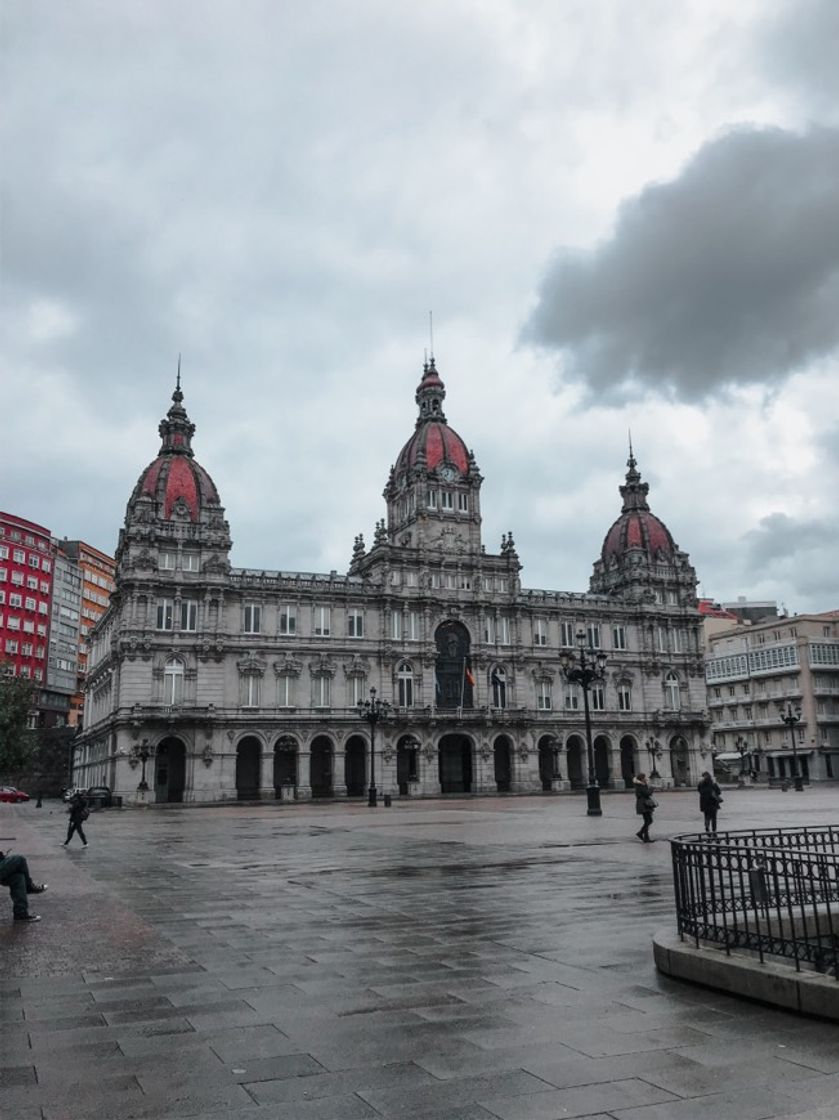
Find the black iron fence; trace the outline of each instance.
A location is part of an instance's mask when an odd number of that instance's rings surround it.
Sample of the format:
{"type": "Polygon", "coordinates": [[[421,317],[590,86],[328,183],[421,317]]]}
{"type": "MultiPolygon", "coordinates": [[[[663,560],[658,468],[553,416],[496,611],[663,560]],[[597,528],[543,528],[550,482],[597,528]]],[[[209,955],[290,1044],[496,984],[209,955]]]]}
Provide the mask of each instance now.
{"type": "Polygon", "coordinates": [[[806,966],[839,979],[839,826],[814,826],[796,829],[747,830],[681,836],[671,840],[679,937],[722,946],[729,955],[733,949],[755,954],[762,962],[767,956],[794,961],[797,971],[806,966]]]}

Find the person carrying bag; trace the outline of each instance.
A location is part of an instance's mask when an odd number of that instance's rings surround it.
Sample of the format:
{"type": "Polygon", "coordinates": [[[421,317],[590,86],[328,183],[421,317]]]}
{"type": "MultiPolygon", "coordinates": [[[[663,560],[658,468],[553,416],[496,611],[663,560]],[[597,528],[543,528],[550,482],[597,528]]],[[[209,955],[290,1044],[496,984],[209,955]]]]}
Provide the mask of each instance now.
{"type": "Polygon", "coordinates": [[[710,772],[704,771],[697,787],[700,799],[700,809],[704,815],[705,833],[717,833],[717,816],[719,807],[723,800],[720,789],[710,772]]]}
{"type": "Polygon", "coordinates": [[[634,779],[636,802],[636,814],[643,817],[643,825],[636,835],[642,842],[649,843],[654,842],[648,833],[653,820],[654,811],[658,804],[653,795],[655,790],[648,784],[645,773],[639,773],[634,779]]]}

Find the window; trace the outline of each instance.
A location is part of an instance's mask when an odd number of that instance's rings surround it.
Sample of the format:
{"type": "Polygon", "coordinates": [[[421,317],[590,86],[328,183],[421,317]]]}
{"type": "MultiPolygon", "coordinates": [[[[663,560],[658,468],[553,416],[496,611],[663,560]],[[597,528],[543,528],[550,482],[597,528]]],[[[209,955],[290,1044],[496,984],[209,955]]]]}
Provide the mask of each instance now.
{"type": "Polygon", "coordinates": [[[26,580],[26,585],[28,589],[37,591],[39,584],[37,577],[32,576],[28,576],[26,580]]]}
{"type": "Polygon", "coordinates": [[[498,640],[500,644],[506,645],[510,644],[510,629],[509,618],[502,614],[498,619],[498,640]]]}
{"type": "Polygon", "coordinates": [[[683,631],[679,629],[674,629],[673,634],[673,651],[677,653],[681,652],[685,652],[685,636],[683,631]]]}
{"type": "Polygon", "coordinates": [[[184,551],[182,558],[182,567],[184,572],[198,572],[200,558],[198,553],[193,551],[184,551]]]}
{"type": "Polygon", "coordinates": [[[506,709],[506,698],[507,682],[505,670],[499,666],[492,670],[491,676],[492,706],[499,709],[506,709]]]}
{"type": "Polygon", "coordinates": [[[41,562],[41,569],[45,572],[51,572],[51,562],[44,558],[41,562]]]}
{"type": "Polygon", "coordinates": [[[752,719],[752,709],[749,705],[744,708],[744,717],[747,721],[752,719]]]}
{"type": "Polygon", "coordinates": [[[289,674],[278,676],[278,707],[294,707],[294,684],[295,678],[289,674]]]}
{"type": "Polygon", "coordinates": [[[567,688],[565,693],[564,702],[565,709],[571,711],[575,711],[579,709],[579,696],[576,687],[571,686],[567,688]]]}
{"type": "Polygon", "coordinates": [[[5,582],[7,579],[7,568],[0,568],[0,582],[5,582]]]}
{"type": "Polygon", "coordinates": [[[618,700],[618,707],[620,711],[632,711],[632,706],[631,685],[627,683],[620,683],[617,688],[618,700]]]}
{"type": "Polygon", "coordinates": [[[364,636],[363,613],[361,609],[357,608],[352,608],[348,611],[347,628],[347,636],[353,638],[361,638],[364,636]]]}
{"type": "Polygon", "coordinates": [[[671,672],[666,675],[664,682],[665,702],[665,708],[672,710],[676,710],[680,709],[680,688],[678,678],[674,673],[671,672]]]}
{"type": "Polygon", "coordinates": [[[9,550],[8,546],[0,545],[0,559],[8,559],[9,555],[9,550]]]}
{"type": "Polygon", "coordinates": [[[36,611],[36,600],[32,597],[26,597],[25,602],[25,609],[29,611],[36,611]]]}
{"type": "Polygon", "coordinates": [[[615,625],[612,629],[612,639],[613,649],[618,650],[627,650],[625,626],[619,625],[615,625]]]}
{"type": "Polygon", "coordinates": [[[289,605],[282,605],[279,610],[279,633],[282,635],[292,635],[296,633],[296,607],[289,605]]]}
{"type": "Polygon", "coordinates": [[[21,549],[13,549],[13,560],[18,563],[23,564],[25,561],[25,552],[21,549]]]}
{"type": "Polygon", "coordinates": [[[163,681],[163,702],[167,705],[178,705],[182,703],[183,699],[184,675],[184,664],[178,659],[173,659],[165,663],[163,681]]]}
{"type": "Polygon", "coordinates": [[[21,621],[19,617],[10,615],[7,619],[7,629],[20,630],[20,625],[21,621]]]}
{"type": "Polygon", "coordinates": [[[458,502],[458,511],[463,513],[468,512],[469,508],[468,494],[464,492],[459,492],[457,496],[458,502]]]}
{"type": "Polygon", "coordinates": [[[450,491],[442,491],[440,494],[440,499],[441,509],[445,511],[452,511],[454,507],[453,493],[450,491]]]}
{"type": "Polygon", "coordinates": [[[456,589],[458,585],[458,580],[457,573],[451,572],[446,572],[444,575],[444,586],[448,589],[456,589]]]}
{"type": "Polygon", "coordinates": [[[406,571],[404,574],[404,585],[407,587],[414,587],[418,586],[418,573],[415,571],[406,571]]]}
{"type": "Polygon", "coordinates": [[[604,687],[601,685],[593,685],[590,689],[590,707],[592,711],[601,711],[605,710],[605,700],[604,687]]]}
{"type": "Polygon", "coordinates": [[[562,622],[560,626],[560,645],[563,647],[573,647],[575,643],[575,630],[573,622],[562,622]]]}
{"type": "Polygon", "coordinates": [[[544,646],[548,644],[547,623],[545,620],[538,619],[533,622],[534,636],[534,645],[544,646]]]}
{"type": "Polygon", "coordinates": [[[261,677],[256,673],[250,672],[244,674],[242,678],[242,707],[258,707],[260,702],[260,685],[261,677]]]}
{"type": "Polygon", "coordinates": [[[160,570],[174,570],[176,565],[176,553],[171,551],[160,551],[158,559],[158,566],[160,570]]]}
{"type": "Polygon", "coordinates": [[[197,630],[197,614],[198,604],[196,600],[183,599],[181,603],[181,623],[180,627],[182,631],[186,631],[193,632],[197,630]]]}
{"type": "Polygon", "coordinates": [[[406,629],[405,638],[409,641],[420,641],[420,619],[419,612],[411,610],[407,612],[406,619],[406,629]]]}
{"type": "Polygon", "coordinates": [[[259,604],[249,603],[244,605],[243,616],[243,630],[245,633],[256,634],[261,632],[261,607],[259,604]]]}
{"type": "Polygon", "coordinates": [[[173,629],[173,617],[174,605],[172,600],[168,599],[158,600],[156,615],[156,629],[170,631],[173,629]]]}
{"type": "Polygon", "coordinates": [[[600,626],[596,624],[591,624],[587,626],[587,641],[589,646],[594,649],[599,649],[601,646],[601,635],[600,626]]]}
{"type": "Polygon", "coordinates": [[[17,654],[18,650],[18,644],[17,640],[8,639],[6,640],[5,649],[7,653],[17,654]]]}
{"type": "Polygon", "coordinates": [[[44,615],[48,615],[48,607],[47,603],[42,602],[38,604],[38,613],[44,615]]]}
{"type": "Polygon", "coordinates": [[[401,641],[402,625],[402,616],[400,610],[394,610],[391,615],[391,637],[393,641],[401,641]]]}
{"type": "Polygon", "coordinates": [[[330,692],[331,678],[326,675],[318,675],[313,678],[313,706],[317,708],[324,708],[330,706],[330,692]]]}
{"type": "Polygon", "coordinates": [[[432,510],[436,510],[437,506],[437,490],[429,490],[427,496],[427,500],[428,508],[432,510]]]}
{"type": "Polygon", "coordinates": [[[363,676],[357,675],[350,678],[350,703],[355,707],[366,698],[366,680],[363,676]]]}
{"type": "Polygon", "coordinates": [[[657,627],[657,648],[659,652],[666,652],[668,648],[667,641],[667,631],[665,627],[657,627]]]}
{"type": "Polygon", "coordinates": [[[465,573],[460,573],[458,577],[458,587],[462,590],[471,590],[471,577],[465,573]]]}
{"type": "Polygon", "coordinates": [[[24,582],[24,577],[22,573],[16,571],[12,571],[11,576],[11,581],[14,585],[23,587],[24,582]]]}
{"type": "Polygon", "coordinates": [[[17,593],[9,593],[9,606],[15,608],[21,608],[22,606],[23,600],[21,595],[17,593]]]}
{"type": "Polygon", "coordinates": [[[490,644],[495,644],[495,618],[489,615],[484,618],[483,638],[485,643],[490,644]]]}
{"type": "Polygon", "coordinates": [[[331,631],[330,620],[331,616],[329,607],[324,606],[314,607],[314,632],[315,636],[329,636],[331,631]]]}
{"type": "Polygon", "coordinates": [[[552,687],[550,681],[543,680],[537,683],[537,709],[542,710],[552,710],[552,687]]]}
{"type": "Polygon", "coordinates": [[[744,695],[750,695],[750,684],[747,682],[742,685],[742,691],[744,695]]]}
{"type": "Polygon", "coordinates": [[[397,703],[399,707],[413,707],[413,671],[409,662],[404,662],[399,665],[397,672],[397,703]]]}

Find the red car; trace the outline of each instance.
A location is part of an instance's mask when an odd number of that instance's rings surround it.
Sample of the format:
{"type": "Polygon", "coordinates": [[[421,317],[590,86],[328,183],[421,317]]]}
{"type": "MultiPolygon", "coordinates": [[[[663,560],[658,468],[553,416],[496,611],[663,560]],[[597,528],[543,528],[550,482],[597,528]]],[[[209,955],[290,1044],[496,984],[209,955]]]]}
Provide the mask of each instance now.
{"type": "Polygon", "coordinates": [[[12,802],[16,803],[31,800],[28,794],[13,787],[0,787],[0,802],[12,802]]]}

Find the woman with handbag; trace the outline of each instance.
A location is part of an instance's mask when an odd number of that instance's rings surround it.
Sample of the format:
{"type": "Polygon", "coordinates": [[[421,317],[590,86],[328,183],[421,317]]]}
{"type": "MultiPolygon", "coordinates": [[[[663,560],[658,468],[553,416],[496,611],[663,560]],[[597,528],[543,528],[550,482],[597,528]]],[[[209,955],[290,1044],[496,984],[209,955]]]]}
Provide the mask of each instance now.
{"type": "Polygon", "coordinates": [[[697,787],[700,798],[700,809],[704,815],[705,833],[717,833],[717,815],[720,805],[723,800],[719,786],[714,780],[710,772],[704,771],[697,787]]]}
{"type": "Polygon", "coordinates": [[[78,792],[72,799],[68,810],[70,817],[67,835],[64,846],[68,845],[74,833],[77,832],[84,846],[87,847],[87,840],[82,825],[89,817],[89,812],[86,798],[78,792]]]}
{"type": "Polygon", "coordinates": [[[654,790],[648,783],[645,773],[639,773],[634,779],[636,802],[636,813],[643,817],[643,825],[636,835],[640,840],[646,843],[654,842],[649,835],[649,827],[653,822],[653,814],[657,804],[653,796],[654,790]]]}

